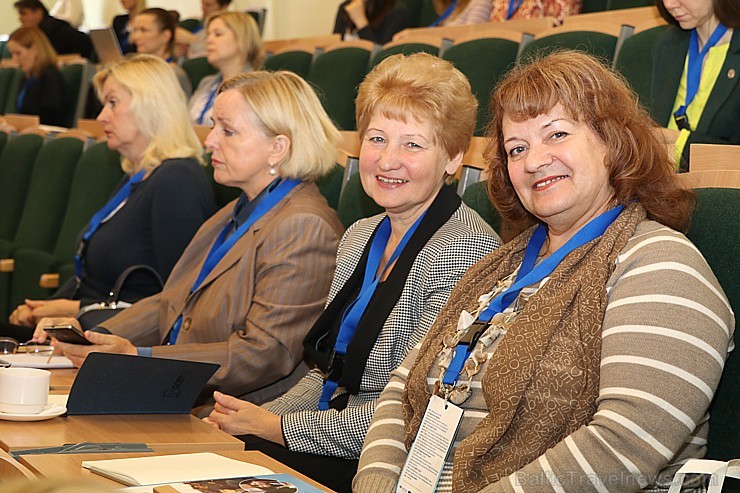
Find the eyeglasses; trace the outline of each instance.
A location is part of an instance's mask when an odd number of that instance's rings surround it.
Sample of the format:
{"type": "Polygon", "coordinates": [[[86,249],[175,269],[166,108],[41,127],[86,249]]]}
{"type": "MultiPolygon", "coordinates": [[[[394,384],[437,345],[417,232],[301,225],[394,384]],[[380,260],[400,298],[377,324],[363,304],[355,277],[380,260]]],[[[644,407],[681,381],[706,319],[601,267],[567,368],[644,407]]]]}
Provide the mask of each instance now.
{"type": "Polygon", "coordinates": [[[22,343],[11,337],[0,337],[0,354],[7,354],[26,353],[33,354],[46,353],[53,351],[53,347],[48,344],[40,344],[33,341],[22,342],[22,343]]]}

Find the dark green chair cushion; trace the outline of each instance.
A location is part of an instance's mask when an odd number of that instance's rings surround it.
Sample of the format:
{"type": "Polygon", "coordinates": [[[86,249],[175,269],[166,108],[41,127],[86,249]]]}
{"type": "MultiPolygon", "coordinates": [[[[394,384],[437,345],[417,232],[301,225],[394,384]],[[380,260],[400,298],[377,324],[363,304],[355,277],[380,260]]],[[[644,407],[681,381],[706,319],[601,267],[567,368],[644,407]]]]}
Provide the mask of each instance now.
{"type": "Polygon", "coordinates": [[[330,207],[337,211],[344,173],[344,167],[336,163],[333,169],[329,174],[322,177],[316,181],[316,184],[322,194],[326,199],[330,207]]]}
{"type": "Polygon", "coordinates": [[[500,236],[502,232],[503,222],[502,218],[491,202],[487,194],[487,181],[479,181],[468,186],[462,197],[463,202],[478,213],[500,236]]]}
{"type": "Polygon", "coordinates": [[[618,10],[632,8],[646,7],[655,5],[655,0],[609,0],[607,10],[618,10]]]}
{"type": "Polygon", "coordinates": [[[374,54],[370,63],[370,69],[378,64],[387,57],[398,54],[402,54],[407,55],[422,52],[437,56],[439,52],[439,47],[423,43],[406,43],[397,45],[381,50],[374,54]]]}
{"type": "Polygon", "coordinates": [[[322,54],[315,58],[310,69],[308,80],[313,86],[319,96],[328,115],[341,130],[356,130],[355,119],[355,101],[358,86],[368,72],[368,64],[370,56],[370,51],[355,47],[348,47],[333,50],[322,54]]]}
{"type": "Polygon", "coordinates": [[[339,217],[345,228],[360,219],[378,214],[385,210],[377,205],[365,192],[361,184],[359,173],[355,173],[350,178],[346,185],[344,190],[340,196],[337,211],[339,217]]]}
{"type": "Polygon", "coordinates": [[[605,11],[608,9],[609,0],[583,0],[581,13],[589,13],[605,11]]]}
{"type": "Polygon", "coordinates": [[[443,58],[449,61],[468,78],[472,91],[479,103],[475,135],[483,135],[486,126],[490,118],[490,112],[488,106],[492,90],[498,81],[515,62],[519,44],[509,40],[491,38],[469,41],[450,47],[444,54],[443,58]]]}
{"type": "Polygon", "coordinates": [[[305,79],[307,79],[310,71],[313,55],[304,51],[289,51],[271,56],[264,61],[264,69],[271,71],[285,70],[293,72],[305,79]]]}
{"type": "Polygon", "coordinates": [[[32,249],[18,249],[12,253],[15,260],[15,269],[11,277],[9,307],[11,311],[27,299],[45,299],[52,295],[55,290],[40,287],[39,282],[41,274],[57,272],[63,263],[59,258],[50,253],[32,249]]]}
{"type": "Polygon", "coordinates": [[[81,64],[71,64],[61,67],[61,74],[64,80],[66,93],[65,110],[65,120],[64,127],[75,127],[75,114],[77,106],[81,93],[83,81],[83,74],[84,66],[81,64]]]}
{"type": "Polygon", "coordinates": [[[647,108],[650,103],[651,95],[653,60],[652,52],[655,41],[667,26],[660,26],[636,34],[626,39],[623,44],[616,60],[615,68],[624,76],[638,96],[639,101],[647,108]]]}
{"type": "Polygon", "coordinates": [[[22,71],[18,69],[10,69],[12,71],[8,85],[5,102],[5,105],[2,112],[6,114],[11,113],[17,113],[16,100],[21,87],[21,83],[24,77],[22,71]]]}
{"type": "Polygon", "coordinates": [[[202,79],[207,76],[212,75],[219,71],[209,63],[205,57],[200,57],[185,61],[182,66],[182,68],[186,73],[192,85],[193,90],[195,90],[202,79]]]}
{"type": "Polygon", "coordinates": [[[4,132],[0,131],[0,154],[4,148],[4,147],[7,142],[8,138],[8,134],[4,132]]]}
{"type": "Polygon", "coordinates": [[[202,23],[200,19],[191,18],[185,19],[178,22],[179,27],[181,27],[186,30],[190,32],[195,32],[198,28],[202,26],[202,23]]]}
{"type": "Polygon", "coordinates": [[[608,65],[612,62],[616,46],[617,38],[611,35],[603,33],[591,31],[572,31],[543,37],[535,40],[525,46],[521,56],[523,60],[527,60],[531,55],[546,55],[558,49],[568,49],[579,50],[595,56],[600,59],[608,65]]]}
{"type": "MultiPolygon", "coordinates": [[[[692,218],[692,224],[687,236],[695,245],[706,259],[725,293],[736,316],[740,313],[740,278],[738,270],[738,247],[740,243],[740,189],[714,189],[697,189],[698,204],[692,218]]],[[[722,460],[728,460],[740,457],[740,356],[736,354],[740,347],[740,334],[736,329],[734,336],[736,350],[731,353],[726,363],[722,378],[709,411],[710,415],[707,458],[722,460]]],[[[729,491],[726,486],[722,492],[729,491]]]]}
{"type": "Polygon", "coordinates": [[[37,155],[43,144],[43,140],[39,135],[18,135],[8,141],[0,154],[0,238],[11,241],[15,236],[20,218],[25,204],[34,163],[37,155]]]}
{"type": "Polygon", "coordinates": [[[0,67],[0,113],[6,113],[6,103],[9,96],[11,85],[16,73],[16,69],[11,67],[0,67]]]}

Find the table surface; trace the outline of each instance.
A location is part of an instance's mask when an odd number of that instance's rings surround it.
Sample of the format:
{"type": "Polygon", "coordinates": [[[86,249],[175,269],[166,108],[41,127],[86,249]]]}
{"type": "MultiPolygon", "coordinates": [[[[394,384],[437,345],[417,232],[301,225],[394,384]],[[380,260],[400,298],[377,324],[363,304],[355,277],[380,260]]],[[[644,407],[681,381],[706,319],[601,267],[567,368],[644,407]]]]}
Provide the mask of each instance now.
{"type": "MultiPolygon", "coordinates": [[[[165,454],[161,453],[110,453],[108,454],[42,455],[24,455],[19,458],[20,462],[35,473],[42,476],[75,478],[84,477],[94,478],[111,485],[120,485],[113,481],[93,473],[81,467],[82,461],[122,458],[140,457],[165,454]]],[[[218,451],[219,455],[267,467],[276,473],[288,473],[310,484],[327,492],[331,493],[332,491],[313,480],[293,470],[272,458],[258,451],[218,451]]]]}

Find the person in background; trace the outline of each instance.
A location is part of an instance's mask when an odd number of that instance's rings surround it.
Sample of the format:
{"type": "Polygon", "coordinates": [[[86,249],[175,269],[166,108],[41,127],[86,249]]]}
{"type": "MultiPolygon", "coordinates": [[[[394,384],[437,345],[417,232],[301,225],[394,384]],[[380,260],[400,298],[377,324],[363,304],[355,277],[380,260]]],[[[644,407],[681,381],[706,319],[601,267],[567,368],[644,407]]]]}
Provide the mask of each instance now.
{"type": "Polygon", "coordinates": [[[217,13],[224,12],[228,10],[232,0],[201,0],[201,4],[203,15],[201,24],[196,29],[191,32],[186,31],[180,27],[177,33],[177,43],[185,46],[185,50],[188,59],[191,59],[206,56],[206,36],[207,32],[206,25],[209,18],[217,13]]]}
{"type": "Polygon", "coordinates": [[[68,125],[65,113],[67,92],[64,80],[57,66],[57,56],[46,35],[38,27],[21,27],[10,35],[7,46],[13,61],[23,73],[24,77],[16,101],[16,112],[20,114],[38,115],[41,123],[47,125],[64,126],[68,125]]]}
{"type": "Polygon", "coordinates": [[[384,44],[390,41],[396,33],[412,26],[412,19],[409,9],[402,0],[346,0],[339,6],[333,32],[342,35],[344,40],[353,39],[364,39],[380,44],[384,44]]]}
{"type": "MultiPolygon", "coordinates": [[[[241,189],[242,195],[215,214],[199,230],[173,270],[162,292],[140,301],[85,335],[93,346],[54,344],[78,366],[91,351],[98,351],[216,363],[221,366],[210,381],[210,387],[258,404],[274,399],[294,385],[306,372],[301,342],[324,306],[335,265],[336,249],[343,230],[335,211],[331,209],[313,181],[333,170],[339,134],[324,111],[314,90],[301,77],[289,72],[250,72],[229,78],[221,85],[215,101],[213,127],[205,143],[211,153],[215,182],[241,189]]],[[[50,323],[77,323],[74,319],[43,319],[37,326],[36,337],[44,340],[43,327],[50,323]]]]}
{"type": "Polygon", "coordinates": [[[467,268],[500,245],[498,236],[476,213],[464,205],[447,179],[456,173],[474,129],[477,104],[466,78],[448,62],[424,53],[406,57],[399,55],[387,58],[368,75],[358,90],[357,119],[361,137],[360,174],[363,188],[386,212],[351,225],[341,242],[337,257],[337,267],[326,308],[304,341],[305,355],[317,365],[304,379],[278,399],[261,407],[221,394],[215,395],[217,405],[207,421],[230,433],[243,436],[248,448],[260,450],[335,490],[349,492],[362,443],[379,395],[391,374],[414,345],[421,340],[452,289],[467,268]],[[338,354],[332,364],[330,354],[344,344],[347,354],[338,354]]]}
{"type": "Polygon", "coordinates": [[[508,20],[525,19],[543,17],[554,17],[558,23],[562,23],[565,17],[580,13],[582,6],[582,0],[493,0],[493,7],[490,19],[491,22],[500,22],[508,20]]]}
{"type": "Polygon", "coordinates": [[[159,8],[149,8],[142,11],[133,18],[130,39],[135,45],[137,54],[150,54],[164,59],[174,71],[180,85],[186,97],[189,98],[192,92],[191,82],[184,70],[177,64],[173,54],[175,31],[177,25],[173,16],[166,10],[159,8]]]}
{"type": "Polygon", "coordinates": [[[66,21],[77,30],[84,23],[84,10],[81,0],[57,0],[49,11],[50,16],[66,21]]]}
{"type": "MultiPolygon", "coordinates": [[[[202,146],[188,121],[184,96],[179,89],[173,72],[162,59],[148,55],[137,55],[106,68],[94,77],[95,88],[104,105],[98,119],[103,125],[108,147],[120,153],[125,176],[111,200],[93,218],[81,234],[77,251],[76,277],[63,284],[50,300],[28,300],[11,314],[10,323],[32,328],[23,341],[31,337],[36,323],[43,317],[75,317],[82,308],[104,301],[124,271],[133,266],[147,266],[154,270],[162,280],[166,280],[187,245],[203,222],[212,215],[216,208],[210,183],[202,165],[202,146]]],[[[141,270],[131,274],[119,295],[122,301],[132,303],[161,291],[161,283],[148,272],[141,270]]]]}
{"type": "Polygon", "coordinates": [[[190,99],[189,110],[192,123],[199,125],[210,125],[214,101],[220,85],[225,80],[239,73],[248,72],[261,68],[263,60],[262,43],[257,25],[254,19],[248,14],[240,12],[220,12],[209,17],[206,23],[207,61],[218,69],[220,73],[210,76],[204,77],[190,99]]]}
{"type": "Polygon", "coordinates": [[[146,9],[146,0],[120,0],[121,7],[126,10],[127,14],[121,14],[114,17],[112,21],[112,28],[118,40],[121,50],[125,54],[136,52],[136,46],[130,39],[130,35],[132,27],[131,24],[132,21],[138,13],[146,9]]]}
{"type": "Polygon", "coordinates": [[[489,22],[492,10],[492,0],[434,0],[433,5],[439,17],[431,26],[452,26],[459,25],[476,24],[489,22]]]}
{"type": "MultiPolygon", "coordinates": [[[[364,444],[354,488],[355,493],[395,491],[412,442],[424,443],[419,434],[421,420],[439,415],[455,432],[447,439],[425,433],[425,438],[442,442],[434,451],[449,451],[433,491],[500,493],[667,491],[676,470],[689,459],[705,456],[709,405],[721,376],[735,327],[733,312],[709,265],[685,235],[696,196],[680,184],[652,122],[628,86],[598,60],[580,51],[561,51],[513,68],[498,86],[491,99],[492,121],[488,129],[489,195],[514,233],[523,232],[474,266],[462,278],[421,345],[411,352],[381,395],[364,444]]],[[[682,491],[704,492],[701,476],[690,488],[682,491]]],[[[399,488],[406,488],[408,476],[403,476],[399,488]]]]}
{"type": "Polygon", "coordinates": [[[43,3],[39,0],[19,0],[13,3],[19,14],[19,20],[24,27],[37,27],[42,30],[49,40],[57,54],[78,54],[88,59],[92,51],[92,45],[87,35],[77,30],[65,21],[52,17],[43,3]]]}
{"type": "Polygon", "coordinates": [[[735,0],[699,0],[690,2],[675,0],[657,0],[656,4],[661,15],[672,26],[661,35],[654,47],[652,85],[650,109],[654,119],[660,125],[663,138],[674,150],[676,166],[680,171],[689,171],[689,152],[691,143],[740,144],[740,30],[740,8],[735,0]]]}

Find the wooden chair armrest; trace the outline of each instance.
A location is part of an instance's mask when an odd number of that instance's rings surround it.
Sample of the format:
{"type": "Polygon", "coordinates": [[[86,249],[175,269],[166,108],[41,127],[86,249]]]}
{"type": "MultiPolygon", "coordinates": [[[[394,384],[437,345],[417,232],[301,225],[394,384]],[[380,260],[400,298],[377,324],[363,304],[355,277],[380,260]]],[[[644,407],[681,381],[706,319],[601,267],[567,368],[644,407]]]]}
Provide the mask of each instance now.
{"type": "Polygon", "coordinates": [[[40,276],[39,285],[40,287],[50,289],[55,289],[59,287],[60,279],[60,275],[57,273],[47,273],[40,276]]]}

